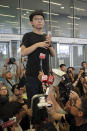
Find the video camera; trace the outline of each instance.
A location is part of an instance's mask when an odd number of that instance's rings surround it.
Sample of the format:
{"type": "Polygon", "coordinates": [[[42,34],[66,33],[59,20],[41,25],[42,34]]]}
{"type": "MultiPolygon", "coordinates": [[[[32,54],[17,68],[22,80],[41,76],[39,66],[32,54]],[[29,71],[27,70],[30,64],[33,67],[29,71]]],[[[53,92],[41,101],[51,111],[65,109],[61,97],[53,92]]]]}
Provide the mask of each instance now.
{"type": "Polygon", "coordinates": [[[13,58],[9,58],[9,60],[8,64],[15,64],[13,63],[17,60],[16,59],[12,57],[13,58]]]}

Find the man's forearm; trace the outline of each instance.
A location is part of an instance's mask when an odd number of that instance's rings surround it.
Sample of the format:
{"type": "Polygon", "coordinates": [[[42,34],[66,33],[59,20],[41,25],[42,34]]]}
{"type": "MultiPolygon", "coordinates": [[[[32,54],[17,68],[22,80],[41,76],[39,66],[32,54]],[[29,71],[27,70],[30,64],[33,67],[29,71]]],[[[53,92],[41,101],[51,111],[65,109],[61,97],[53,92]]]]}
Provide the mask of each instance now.
{"type": "Polygon", "coordinates": [[[51,55],[51,56],[55,56],[55,51],[53,47],[52,46],[50,47],[49,48],[51,55]]]}
{"type": "Polygon", "coordinates": [[[21,56],[26,56],[30,54],[37,49],[37,45],[35,44],[27,48],[24,46],[21,47],[21,56]]]}

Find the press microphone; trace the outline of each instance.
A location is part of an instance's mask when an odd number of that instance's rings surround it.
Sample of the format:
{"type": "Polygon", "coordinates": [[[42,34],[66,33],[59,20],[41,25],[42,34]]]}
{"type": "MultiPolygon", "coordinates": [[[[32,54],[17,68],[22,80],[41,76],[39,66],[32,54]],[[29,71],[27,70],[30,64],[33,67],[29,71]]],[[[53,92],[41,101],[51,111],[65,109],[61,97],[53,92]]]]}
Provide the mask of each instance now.
{"type": "Polygon", "coordinates": [[[41,72],[42,70],[42,62],[44,58],[45,60],[46,55],[42,53],[40,53],[39,59],[40,57],[40,62],[41,72]]]}

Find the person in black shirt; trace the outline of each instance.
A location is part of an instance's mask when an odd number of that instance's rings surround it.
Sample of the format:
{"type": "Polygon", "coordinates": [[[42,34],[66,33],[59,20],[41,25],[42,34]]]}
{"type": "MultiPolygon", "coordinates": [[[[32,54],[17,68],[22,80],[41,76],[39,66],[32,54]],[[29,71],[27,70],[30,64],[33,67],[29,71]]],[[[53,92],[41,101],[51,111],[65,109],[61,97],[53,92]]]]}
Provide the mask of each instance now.
{"type": "Polygon", "coordinates": [[[49,55],[50,53],[52,57],[53,56],[55,55],[55,51],[52,45],[51,44],[51,36],[46,36],[48,35],[44,34],[42,30],[43,30],[44,24],[45,23],[44,20],[44,16],[42,12],[40,11],[36,11],[34,12],[29,16],[31,24],[32,24],[33,28],[33,32],[31,32],[24,34],[22,41],[21,48],[21,55],[24,56],[28,56],[28,59],[26,67],[26,77],[27,83],[26,81],[27,93],[29,103],[29,107],[30,107],[31,99],[33,95],[42,93],[43,92],[42,89],[41,83],[39,79],[38,78],[39,73],[41,69],[40,64],[40,57],[39,59],[40,53],[42,53],[46,55],[46,57],[42,62],[42,67],[44,74],[48,75],[49,73],[49,55]]]}

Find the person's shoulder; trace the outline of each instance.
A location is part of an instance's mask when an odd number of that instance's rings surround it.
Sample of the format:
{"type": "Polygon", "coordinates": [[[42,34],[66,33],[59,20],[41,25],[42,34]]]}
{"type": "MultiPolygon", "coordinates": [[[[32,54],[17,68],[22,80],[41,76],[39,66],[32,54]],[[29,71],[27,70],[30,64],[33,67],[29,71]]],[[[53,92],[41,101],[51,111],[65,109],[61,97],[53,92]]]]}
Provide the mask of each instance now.
{"type": "Polygon", "coordinates": [[[26,37],[33,34],[31,33],[33,32],[28,32],[23,35],[25,37],[26,35],[26,37]]]}

